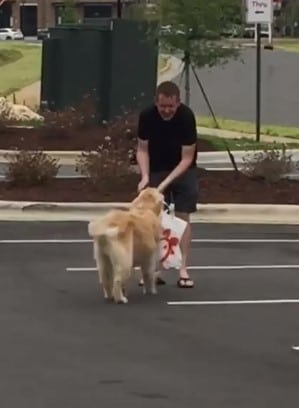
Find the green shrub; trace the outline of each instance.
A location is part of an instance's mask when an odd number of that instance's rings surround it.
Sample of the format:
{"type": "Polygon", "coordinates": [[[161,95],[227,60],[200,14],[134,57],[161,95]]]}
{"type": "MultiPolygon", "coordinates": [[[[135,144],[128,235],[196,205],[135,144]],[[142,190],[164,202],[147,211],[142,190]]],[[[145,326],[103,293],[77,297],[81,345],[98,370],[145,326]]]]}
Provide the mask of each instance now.
{"type": "Polygon", "coordinates": [[[278,182],[282,176],[292,171],[296,165],[292,159],[292,154],[287,154],[285,146],[281,149],[276,148],[271,148],[265,149],[261,152],[258,152],[252,155],[250,154],[245,155],[243,158],[244,166],[243,164],[242,172],[251,178],[256,179],[262,179],[268,182],[273,183],[278,182]]]}
{"type": "Polygon", "coordinates": [[[6,179],[11,185],[16,186],[26,187],[49,184],[56,176],[60,167],[58,164],[58,160],[49,156],[42,151],[32,151],[20,150],[14,154],[5,156],[8,161],[5,175],[6,179]]]}
{"type": "Polygon", "coordinates": [[[109,184],[110,180],[117,183],[117,180],[123,180],[123,176],[130,174],[133,170],[131,165],[134,157],[136,145],[137,122],[137,118],[135,114],[127,113],[124,116],[116,118],[115,120],[103,126],[99,132],[99,144],[95,151],[82,152],[82,153],[76,164],[76,170],[82,174],[88,177],[91,183],[96,186],[100,180],[109,184]]]}

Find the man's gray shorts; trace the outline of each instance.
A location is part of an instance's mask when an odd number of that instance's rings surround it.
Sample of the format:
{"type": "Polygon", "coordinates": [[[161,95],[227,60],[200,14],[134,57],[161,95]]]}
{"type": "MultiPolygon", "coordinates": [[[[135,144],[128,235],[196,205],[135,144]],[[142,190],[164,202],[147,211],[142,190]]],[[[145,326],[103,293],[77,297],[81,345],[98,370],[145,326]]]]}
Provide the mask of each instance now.
{"type": "MultiPolygon", "coordinates": [[[[197,168],[189,168],[183,175],[178,178],[164,191],[165,199],[168,205],[174,203],[175,211],[185,213],[192,213],[196,211],[196,206],[198,199],[198,175],[197,168]]],[[[167,176],[170,172],[154,172],[150,174],[150,181],[149,183],[151,187],[157,187],[167,176]]]]}

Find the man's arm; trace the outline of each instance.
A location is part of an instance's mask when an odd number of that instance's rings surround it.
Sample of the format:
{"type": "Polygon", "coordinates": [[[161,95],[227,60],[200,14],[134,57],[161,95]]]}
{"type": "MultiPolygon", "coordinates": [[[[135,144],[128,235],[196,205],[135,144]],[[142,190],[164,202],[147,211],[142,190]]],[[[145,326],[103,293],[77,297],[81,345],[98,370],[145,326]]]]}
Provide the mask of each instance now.
{"type": "Polygon", "coordinates": [[[148,142],[149,141],[138,138],[137,150],[136,155],[137,162],[139,166],[141,174],[141,178],[148,178],[149,176],[149,161],[148,146],[148,142]]]}
{"type": "Polygon", "coordinates": [[[180,162],[168,176],[162,181],[158,187],[158,188],[161,192],[165,190],[172,182],[186,171],[192,163],[194,155],[196,144],[191,144],[193,145],[182,146],[182,157],[180,162]]]}
{"type": "Polygon", "coordinates": [[[161,183],[158,188],[162,191],[177,178],[183,174],[189,167],[192,163],[194,156],[197,144],[197,135],[196,120],[194,115],[192,111],[189,111],[189,113],[186,117],[183,124],[182,129],[182,149],[181,160],[177,166],[173,170],[161,183]]]}
{"type": "Polygon", "coordinates": [[[137,144],[136,159],[140,170],[141,176],[141,180],[138,185],[138,191],[139,191],[146,187],[149,182],[149,165],[148,138],[147,134],[148,130],[148,126],[146,118],[144,112],[141,112],[139,118],[138,123],[137,140],[137,144]]]}

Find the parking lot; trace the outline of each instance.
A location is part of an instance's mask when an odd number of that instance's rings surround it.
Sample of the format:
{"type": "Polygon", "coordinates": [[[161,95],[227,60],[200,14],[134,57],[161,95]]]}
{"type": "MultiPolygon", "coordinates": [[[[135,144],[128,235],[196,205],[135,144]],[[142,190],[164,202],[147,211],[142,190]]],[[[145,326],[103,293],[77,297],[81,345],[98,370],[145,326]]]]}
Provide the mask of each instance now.
{"type": "Polygon", "coordinates": [[[299,352],[292,351],[292,346],[299,343],[299,226],[195,224],[190,261],[190,273],[195,281],[195,289],[180,289],[176,287],[177,271],[167,271],[164,275],[168,285],[159,287],[159,296],[143,296],[138,285],[138,274],[129,285],[129,305],[106,304],[99,289],[86,223],[1,222],[0,243],[1,268],[0,281],[1,333],[0,366],[1,374],[0,397],[1,405],[6,408],[65,408],[100,407],[113,408],[119,405],[132,408],[148,407],[229,408],[278,408],[296,405],[299,397],[299,352]]]}

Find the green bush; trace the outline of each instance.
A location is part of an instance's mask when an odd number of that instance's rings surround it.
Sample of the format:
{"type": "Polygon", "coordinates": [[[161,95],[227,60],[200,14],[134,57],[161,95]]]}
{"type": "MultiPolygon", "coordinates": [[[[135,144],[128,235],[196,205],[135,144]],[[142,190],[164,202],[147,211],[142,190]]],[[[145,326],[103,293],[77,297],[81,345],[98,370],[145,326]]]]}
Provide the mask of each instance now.
{"type": "Polygon", "coordinates": [[[133,113],[126,113],[122,116],[117,118],[113,121],[104,125],[99,133],[99,144],[95,151],[82,152],[82,153],[76,164],[76,171],[88,177],[89,181],[95,186],[100,183],[107,182],[108,186],[111,180],[116,182],[134,171],[131,166],[133,161],[136,147],[137,123],[137,116],[133,113]]]}
{"type": "Polygon", "coordinates": [[[252,179],[262,179],[270,183],[275,183],[279,181],[282,176],[292,171],[298,165],[292,161],[292,154],[287,154],[285,146],[281,149],[276,148],[272,148],[264,149],[262,152],[258,152],[253,155],[249,154],[245,155],[243,158],[244,165],[243,166],[242,172],[252,179]]]}
{"type": "Polygon", "coordinates": [[[49,184],[56,176],[60,167],[58,164],[58,160],[49,156],[42,151],[32,151],[20,150],[14,154],[5,156],[8,161],[5,176],[7,181],[13,186],[30,187],[32,186],[49,184]]]}

